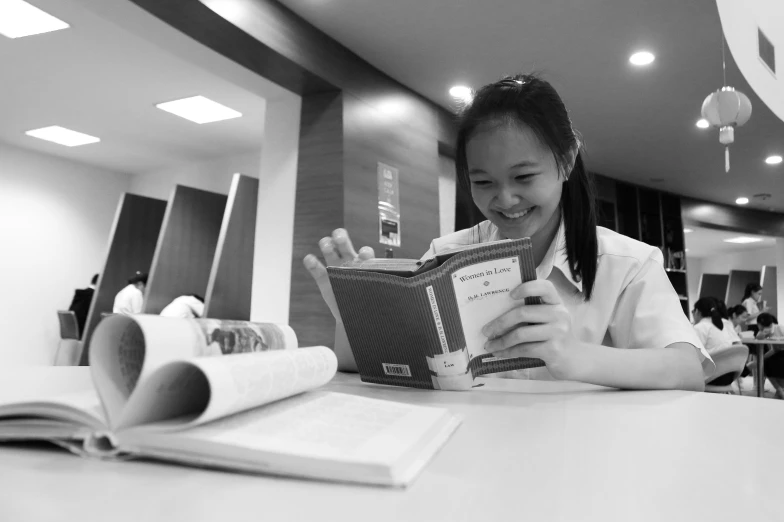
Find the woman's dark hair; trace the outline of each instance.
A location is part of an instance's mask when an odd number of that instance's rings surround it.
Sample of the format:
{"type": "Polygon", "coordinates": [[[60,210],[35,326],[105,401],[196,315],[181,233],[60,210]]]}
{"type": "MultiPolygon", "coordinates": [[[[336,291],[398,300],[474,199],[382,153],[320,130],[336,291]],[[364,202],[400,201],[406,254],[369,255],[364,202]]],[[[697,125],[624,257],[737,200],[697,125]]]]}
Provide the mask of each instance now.
{"type": "Polygon", "coordinates": [[[750,283],[746,285],[744,293],[742,300],[744,300],[744,301],[752,296],[752,293],[762,290],[762,287],[758,284],[754,283],[750,283]]]}
{"type": "Polygon", "coordinates": [[[695,303],[694,308],[700,313],[703,318],[710,318],[713,325],[717,327],[719,330],[723,330],[724,326],[718,304],[717,299],[710,297],[703,297],[695,303]]]}
{"type": "Polygon", "coordinates": [[[128,280],[128,284],[134,285],[132,284],[142,283],[147,284],[148,277],[147,273],[136,272],[136,274],[130,278],[128,280]]]}
{"type": "Polygon", "coordinates": [[[728,310],[730,316],[739,316],[743,314],[743,313],[747,313],[747,309],[741,304],[739,304],[734,306],[728,310]]]}
{"type": "Polygon", "coordinates": [[[458,181],[462,188],[470,192],[470,186],[466,153],[466,145],[479,126],[488,123],[510,124],[529,127],[552,152],[559,170],[565,175],[560,203],[565,229],[566,248],[569,267],[573,278],[582,281],[585,300],[591,299],[596,276],[598,248],[597,244],[595,190],[593,180],[584,167],[578,134],[573,127],[564,103],[550,83],[534,75],[516,75],[482,87],[459,115],[456,151],[456,168],[458,181]]]}
{"type": "Polygon", "coordinates": [[[98,281],[99,277],[99,274],[94,274],[94,275],[91,280],[91,284],[94,285],[96,285],[98,281]]]}
{"type": "Polygon", "coordinates": [[[765,312],[760,314],[757,318],[757,325],[762,328],[766,328],[771,326],[773,324],[778,324],[777,318],[769,313],[765,312]]]}
{"type": "Polygon", "coordinates": [[[729,319],[729,316],[728,311],[726,305],[723,300],[722,300],[715,298],[716,306],[723,320],[724,319],[729,319]]]}

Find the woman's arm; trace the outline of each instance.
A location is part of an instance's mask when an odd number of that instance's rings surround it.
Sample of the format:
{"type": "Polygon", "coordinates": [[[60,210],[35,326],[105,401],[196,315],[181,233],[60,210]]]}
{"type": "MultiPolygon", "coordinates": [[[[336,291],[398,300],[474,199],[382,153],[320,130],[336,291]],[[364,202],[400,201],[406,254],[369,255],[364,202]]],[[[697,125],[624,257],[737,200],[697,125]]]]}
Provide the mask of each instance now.
{"type": "Polygon", "coordinates": [[[554,286],[547,280],[535,280],[521,285],[510,293],[513,299],[523,299],[529,296],[540,296],[545,304],[538,305],[522,305],[511,310],[485,326],[483,331],[489,338],[485,348],[501,357],[535,357],[544,360],[550,373],[557,379],[574,380],[595,384],[628,389],[678,389],[700,391],[704,390],[704,374],[696,348],[689,343],[679,342],[664,346],[636,349],[613,348],[579,341],[573,335],[570,315],[564,306],[554,286]]]}

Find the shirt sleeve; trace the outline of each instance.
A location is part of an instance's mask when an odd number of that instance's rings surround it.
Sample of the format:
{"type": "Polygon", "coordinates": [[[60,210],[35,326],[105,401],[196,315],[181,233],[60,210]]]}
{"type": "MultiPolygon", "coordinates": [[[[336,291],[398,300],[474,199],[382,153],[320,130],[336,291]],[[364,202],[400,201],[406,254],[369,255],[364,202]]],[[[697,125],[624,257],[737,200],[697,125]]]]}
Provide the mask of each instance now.
{"type": "Polygon", "coordinates": [[[609,326],[609,331],[615,346],[629,349],[648,348],[663,348],[676,343],[688,343],[695,347],[699,354],[706,377],[713,374],[715,366],[702,341],[684,313],[677,294],[670,283],[663,266],[663,256],[657,248],[651,254],[623,290],[617,301],[614,314],[609,326]]]}
{"type": "Polygon", "coordinates": [[[129,301],[130,309],[130,313],[136,314],[140,314],[142,312],[143,304],[143,294],[140,292],[136,292],[131,295],[129,301]]]}

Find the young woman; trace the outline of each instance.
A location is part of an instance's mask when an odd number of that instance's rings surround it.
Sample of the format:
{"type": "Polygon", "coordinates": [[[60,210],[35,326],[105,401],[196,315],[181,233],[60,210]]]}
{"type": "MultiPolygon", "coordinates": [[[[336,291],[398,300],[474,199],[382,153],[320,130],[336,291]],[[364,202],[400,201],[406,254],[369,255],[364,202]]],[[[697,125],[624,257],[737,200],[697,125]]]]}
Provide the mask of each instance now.
{"type": "Polygon", "coordinates": [[[768,309],[761,300],[762,298],[762,287],[758,284],[750,283],[746,286],[742,302],[749,315],[747,322],[748,329],[753,331],[755,334],[758,332],[757,317],[762,313],[766,312],[768,309]],[[763,304],[762,308],[759,304],[763,304]]]}
{"type": "Polygon", "coordinates": [[[739,335],[743,330],[743,328],[748,320],[749,314],[744,305],[737,305],[729,309],[728,312],[729,318],[734,329],[739,335]]]}
{"type": "Polygon", "coordinates": [[[147,273],[138,272],[128,280],[128,284],[115,296],[113,307],[113,313],[129,315],[142,313],[143,303],[143,296],[148,277],[147,273]]]}
{"type": "MultiPolygon", "coordinates": [[[[485,326],[486,349],[501,356],[527,356],[543,359],[547,367],[515,373],[515,377],[574,380],[622,388],[703,390],[705,371],[712,374],[713,364],[681,309],[678,298],[666,276],[660,250],[597,226],[592,180],[584,168],[579,139],[561,99],[551,84],[535,76],[517,75],[483,87],[461,114],[458,132],[456,165],[459,182],[470,188],[473,200],[487,220],[476,226],[434,240],[425,257],[456,246],[504,239],[531,238],[539,279],[522,284],[510,293],[521,304],[485,326]],[[545,304],[524,305],[526,296],[540,296],[545,304]]],[[[304,263],[313,276],[337,321],[335,350],[342,370],[355,367],[325,268],[314,255],[305,256],[304,263]]],[[[357,257],[373,257],[373,250],[365,246],[357,255],[345,230],[339,229],[318,243],[328,265],[337,265],[357,257]]]]}
{"type": "MultiPolygon", "coordinates": [[[[764,355],[764,372],[766,377],[773,385],[776,390],[776,398],[780,399],[784,399],[784,352],[782,348],[777,346],[764,355]]],[[[757,318],[759,330],[757,334],[757,339],[767,339],[771,338],[784,339],[784,332],[779,325],[776,317],[771,314],[763,312],[757,318]]]]}
{"type": "Polygon", "coordinates": [[[741,342],[734,330],[727,320],[722,318],[722,306],[716,299],[709,297],[703,297],[696,302],[692,314],[694,318],[694,328],[708,353],[720,348],[741,342]]]}

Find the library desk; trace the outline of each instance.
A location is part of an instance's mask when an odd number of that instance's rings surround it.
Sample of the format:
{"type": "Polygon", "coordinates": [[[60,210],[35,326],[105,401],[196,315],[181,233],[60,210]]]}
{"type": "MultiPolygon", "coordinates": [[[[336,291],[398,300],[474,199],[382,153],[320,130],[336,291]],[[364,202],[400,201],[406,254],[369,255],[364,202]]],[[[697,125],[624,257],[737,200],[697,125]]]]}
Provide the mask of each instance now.
{"type": "Polygon", "coordinates": [[[409,489],[388,489],[229,473],[143,461],[108,462],[80,458],[61,450],[39,445],[0,446],[0,520],[11,522],[70,520],[82,522],[127,521],[197,522],[202,520],[251,521],[481,521],[670,521],[727,520],[780,521],[784,515],[784,499],[778,479],[784,466],[784,405],[781,401],[691,392],[627,392],[574,383],[480,379],[484,386],[469,392],[427,391],[362,384],[356,375],[338,375],[326,388],[335,391],[406,402],[442,406],[462,415],[465,422],[409,489]]]}

